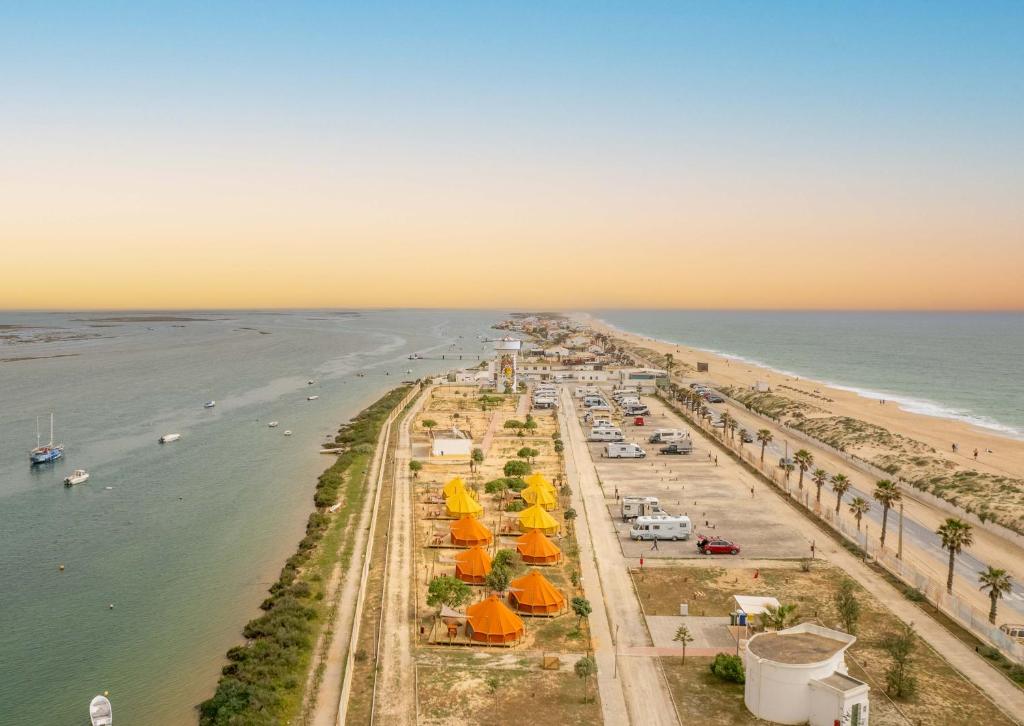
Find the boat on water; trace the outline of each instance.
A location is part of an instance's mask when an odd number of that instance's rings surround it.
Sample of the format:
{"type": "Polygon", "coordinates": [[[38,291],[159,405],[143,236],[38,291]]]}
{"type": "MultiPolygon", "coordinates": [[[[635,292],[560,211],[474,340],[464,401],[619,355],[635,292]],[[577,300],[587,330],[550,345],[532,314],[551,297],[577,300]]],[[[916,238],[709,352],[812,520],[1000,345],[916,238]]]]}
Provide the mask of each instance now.
{"type": "Polygon", "coordinates": [[[36,420],[37,426],[37,445],[30,453],[30,459],[32,466],[55,461],[63,456],[64,448],[62,444],[54,444],[53,440],[54,418],[53,412],[50,415],[50,436],[49,441],[46,445],[41,444],[41,436],[38,416],[36,420]]]}
{"type": "Polygon", "coordinates": [[[280,422],[276,421],[272,421],[268,423],[268,427],[273,428],[278,426],[280,422]]]}
{"type": "Polygon", "coordinates": [[[421,359],[421,358],[420,354],[416,353],[414,353],[408,356],[408,360],[417,360],[421,359]]]}
{"type": "Polygon", "coordinates": [[[309,401],[313,401],[318,399],[320,397],[317,395],[310,395],[312,396],[307,396],[307,400],[309,401]]]}
{"type": "Polygon", "coordinates": [[[290,436],[292,435],[292,431],[290,430],[286,430],[283,432],[284,436],[290,436]]]}
{"type": "Polygon", "coordinates": [[[90,701],[89,712],[92,726],[112,726],[112,707],[108,698],[103,695],[98,695],[90,701]]]}
{"type": "Polygon", "coordinates": [[[162,444],[174,442],[181,438],[181,433],[169,433],[171,434],[166,434],[160,437],[159,442],[162,444]]]}
{"type": "Polygon", "coordinates": [[[72,486],[86,482],[90,476],[86,470],[82,469],[77,469],[64,479],[65,486],[72,486]]]}
{"type": "Polygon", "coordinates": [[[307,381],[307,385],[312,385],[316,382],[312,379],[311,379],[307,381]]]}
{"type": "Polygon", "coordinates": [[[214,400],[209,400],[211,401],[207,401],[204,405],[204,408],[211,409],[209,408],[214,408],[216,405],[216,401],[214,400]]]}

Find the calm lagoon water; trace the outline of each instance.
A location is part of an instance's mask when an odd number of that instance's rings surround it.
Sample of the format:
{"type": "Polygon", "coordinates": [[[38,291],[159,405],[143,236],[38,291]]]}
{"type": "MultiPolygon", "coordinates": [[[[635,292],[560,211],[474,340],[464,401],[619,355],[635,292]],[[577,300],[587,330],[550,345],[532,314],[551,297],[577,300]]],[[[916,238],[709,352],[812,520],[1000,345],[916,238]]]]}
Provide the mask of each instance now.
{"type": "Polygon", "coordinates": [[[341,423],[402,379],[447,370],[459,354],[473,358],[490,347],[480,339],[500,317],[497,313],[418,311],[341,313],[327,311],[172,314],[201,321],[125,322],[96,320],[117,314],[0,314],[0,617],[0,723],[13,725],[87,724],[87,705],[93,695],[109,689],[119,724],[181,724],[195,721],[194,706],[211,693],[226,649],[240,640],[240,628],[255,612],[266,590],[302,535],[317,475],[331,462],[317,447],[341,423]],[[35,445],[37,414],[47,430],[49,411],[56,413],[56,440],[66,445],[66,457],[54,464],[30,469],[27,452],[35,445]],[[88,483],[65,489],[62,478],[79,466],[92,473],[88,483]],[[173,431],[183,435],[176,444],[158,445],[158,436],[173,431]],[[406,360],[413,351],[450,360],[406,360]]]}

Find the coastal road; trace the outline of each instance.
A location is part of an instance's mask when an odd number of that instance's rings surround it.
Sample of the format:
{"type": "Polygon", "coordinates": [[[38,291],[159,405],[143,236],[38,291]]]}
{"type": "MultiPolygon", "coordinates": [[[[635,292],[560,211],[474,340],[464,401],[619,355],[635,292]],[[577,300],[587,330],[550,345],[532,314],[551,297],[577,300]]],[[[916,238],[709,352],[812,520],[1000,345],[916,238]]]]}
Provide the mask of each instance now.
{"type": "Polygon", "coordinates": [[[575,405],[567,387],[562,386],[559,413],[564,439],[567,443],[566,474],[580,515],[577,526],[587,591],[594,606],[591,622],[595,627],[594,636],[603,713],[607,724],[635,724],[639,726],[676,726],[679,722],[674,704],[658,655],[644,655],[653,645],[618,540],[585,438],[575,411],[575,405]],[[627,719],[616,713],[620,699],[624,700],[627,719]],[[598,612],[598,606],[604,611],[605,624],[598,612]],[[595,583],[601,602],[595,602],[595,583]],[[587,573],[590,568],[596,569],[593,575],[587,573]]]}

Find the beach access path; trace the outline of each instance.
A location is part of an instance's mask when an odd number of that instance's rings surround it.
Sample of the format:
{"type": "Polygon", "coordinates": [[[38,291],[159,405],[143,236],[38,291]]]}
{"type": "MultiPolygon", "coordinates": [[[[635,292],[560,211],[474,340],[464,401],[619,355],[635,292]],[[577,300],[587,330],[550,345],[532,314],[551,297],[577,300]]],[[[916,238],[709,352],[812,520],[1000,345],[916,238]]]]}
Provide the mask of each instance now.
{"type": "Polygon", "coordinates": [[[675,706],[657,654],[653,652],[652,643],[617,537],[575,409],[574,402],[566,387],[562,385],[559,415],[563,439],[567,444],[565,457],[567,481],[572,490],[572,502],[579,515],[576,528],[584,586],[593,609],[589,619],[598,671],[597,678],[605,724],[635,724],[639,726],[673,726],[679,723],[675,706]]]}

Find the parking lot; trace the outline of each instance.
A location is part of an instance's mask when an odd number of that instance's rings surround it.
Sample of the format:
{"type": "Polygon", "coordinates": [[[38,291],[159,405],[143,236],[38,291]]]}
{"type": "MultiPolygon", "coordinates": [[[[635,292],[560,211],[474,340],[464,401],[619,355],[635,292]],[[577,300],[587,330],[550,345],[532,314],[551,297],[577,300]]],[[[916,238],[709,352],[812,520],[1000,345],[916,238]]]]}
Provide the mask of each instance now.
{"type": "MultiPolygon", "coordinates": [[[[611,413],[627,440],[638,444],[648,453],[644,459],[608,459],[603,457],[604,444],[593,442],[588,445],[601,481],[623,553],[628,558],[702,558],[695,545],[699,534],[728,539],[740,544],[741,552],[737,557],[758,559],[801,558],[810,556],[810,543],[780,523],[783,519],[779,510],[784,504],[730,458],[718,452],[714,445],[697,432],[691,432],[694,449],[690,455],[658,455],[661,444],[649,444],[646,439],[658,428],[689,428],[654,396],[643,396],[643,401],[651,410],[643,426],[634,426],[632,417],[623,417],[617,410],[611,413]],[[657,496],[662,508],[671,515],[687,515],[692,520],[694,535],[689,541],[659,541],[655,550],[651,541],[633,541],[629,535],[630,524],[621,521],[619,498],[624,496],[657,496]]],[[[586,411],[578,400],[577,415],[581,417],[586,411]]],[[[727,558],[731,555],[713,555],[706,558],[727,558]]],[[[583,423],[584,432],[590,432],[589,424],[583,423]]]]}

